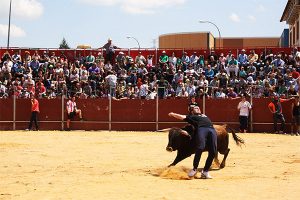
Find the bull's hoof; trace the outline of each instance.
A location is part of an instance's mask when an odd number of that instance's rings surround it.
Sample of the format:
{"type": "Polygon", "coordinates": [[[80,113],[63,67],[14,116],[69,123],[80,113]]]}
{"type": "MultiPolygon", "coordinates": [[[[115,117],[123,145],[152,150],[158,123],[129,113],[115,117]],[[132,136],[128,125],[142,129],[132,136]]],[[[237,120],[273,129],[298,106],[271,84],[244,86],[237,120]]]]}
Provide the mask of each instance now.
{"type": "Polygon", "coordinates": [[[225,167],[225,163],[222,162],[220,166],[220,170],[221,169],[225,167]]]}

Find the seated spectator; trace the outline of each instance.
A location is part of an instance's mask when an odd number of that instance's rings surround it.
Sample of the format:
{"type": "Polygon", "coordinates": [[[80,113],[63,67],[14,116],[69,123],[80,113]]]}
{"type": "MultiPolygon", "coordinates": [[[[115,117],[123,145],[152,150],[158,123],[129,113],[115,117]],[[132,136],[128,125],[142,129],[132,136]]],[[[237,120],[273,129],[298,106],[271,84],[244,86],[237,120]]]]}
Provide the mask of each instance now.
{"type": "Polygon", "coordinates": [[[239,72],[239,77],[247,78],[245,77],[247,77],[247,73],[244,68],[243,66],[242,66],[239,72]]]}
{"type": "Polygon", "coordinates": [[[225,58],[224,53],[221,53],[219,59],[218,60],[219,66],[220,64],[219,69],[223,68],[223,70],[226,64],[226,56],[225,58]]]}
{"type": "Polygon", "coordinates": [[[150,71],[151,71],[151,70],[153,66],[153,58],[154,56],[150,54],[150,55],[147,56],[147,70],[150,71]]]}
{"type": "Polygon", "coordinates": [[[233,98],[233,99],[238,97],[237,93],[232,89],[234,88],[228,88],[228,90],[227,97],[232,98],[233,98]]]}
{"type": "Polygon", "coordinates": [[[17,63],[21,63],[22,61],[22,60],[21,56],[17,50],[15,50],[13,55],[11,57],[12,62],[16,64],[17,63]]]}
{"type": "Polygon", "coordinates": [[[199,75],[194,69],[192,65],[193,64],[189,64],[188,68],[184,71],[185,75],[188,77],[194,77],[195,76],[199,77],[199,75]]]}
{"type": "Polygon", "coordinates": [[[247,72],[248,76],[252,76],[252,77],[255,81],[256,77],[256,67],[252,64],[254,63],[250,63],[248,67],[248,71],[247,72]]]}
{"type": "Polygon", "coordinates": [[[188,55],[187,56],[187,52],[184,52],[182,58],[181,59],[183,70],[184,71],[187,69],[190,63],[190,59],[188,55]]]}
{"type": "Polygon", "coordinates": [[[185,90],[185,96],[194,96],[196,93],[196,88],[194,84],[190,81],[187,80],[185,90]]]}
{"type": "Polygon", "coordinates": [[[235,76],[238,76],[239,69],[238,65],[238,61],[235,59],[234,55],[231,55],[231,59],[232,58],[228,63],[227,67],[225,67],[225,69],[227,73],[228,76],[231,76],[231,72],[234,72],[235,76]]]}
{"type": "Polygon", "coordinates": [[[208,65],[206,70],[205,71],[205,76],[208,81],[212,80],[214,76],[215,75],[214,70],[212,70],[210,65],[208,65]]]}
{"type": "Polygon", "coordinates": [[[167,64],[169,60],[169,57],[167,56],[165,51],[162,51],[162,54],[159,58],[159,63],[161,67],[165,64],[167,64]]]}
{"type": "Polygon", "coordinates": [[[247,67],[248,61],[248,57],[245,53],[245,49],[242,49],[240,54],[238,56],[238,63],[240,67],[242,66],[247,67]]]}
{"type": "Polygon", "coordinates": [[[92,51],[90,51],[88,56],[87,56],[85,61],[87,61],[85,63],[87,67],[88,68],[92,66],[95,62],[95,56],[94,56],[92,51]]]}
{"type": "Polygon", "coordinates": [[[45,88],[43,83],[42,82],[38,82],[36,88],[36,93],[39,98],[43,98],[46,97],[46,88],[45,88]]]}
{"type": "Polygon", "coordinates": [[[141,54],[143,53],[139,51],[137,56],[135,58],[135,63],[138,64],[142,64],[146,65],[146,61],[145,57],[141,54]]]}
{"type": "Polygon", "coordinates": [[[223,88],[218,88],[215,93],[215,98],[219,99],[223,99],[226,98],[226,94],[224,92],[223,88]]]}
{"type": "Polygon", "coordinates": [[[21,62],[26,63],[30,63],[32,59],[32,58],[29,51],[26,51],[24,52],[25,54],[23,58],[23,61],[21,62]]]}
{"type": "Polygon", "coordinates": [[[249,56],[248,54],[248,60],[250,65],[251,63],[256,66],[258,60],[258,56],[253,49],[252,51],[251,49],[249,56]]]}
{"type": "Polygon", "coordinates": [[[276,68],[274,69],[278,69],[282,72],[280,73],[285,73],[285,68],[284,70],[285,62],[281,59],[281,55],[279,53],[276,57],[276,59],[272,61],[271,65],[272,65],[276,68]]]}
{"type": "Polygon", "coordinates": [[[193,53],[190,57],[190,65],[191,63],[194,68],[195,68],[198,62],[199,58],[197,55],[197,52],[193,52],[193,53]]]}
{"type": "Polygon", "coordinates": [[[95,59],[96,64],[101,66],[104,65],[105,60],[103,54],[102,56],[102,52],[98,52],[97,57],[95,59]]]}

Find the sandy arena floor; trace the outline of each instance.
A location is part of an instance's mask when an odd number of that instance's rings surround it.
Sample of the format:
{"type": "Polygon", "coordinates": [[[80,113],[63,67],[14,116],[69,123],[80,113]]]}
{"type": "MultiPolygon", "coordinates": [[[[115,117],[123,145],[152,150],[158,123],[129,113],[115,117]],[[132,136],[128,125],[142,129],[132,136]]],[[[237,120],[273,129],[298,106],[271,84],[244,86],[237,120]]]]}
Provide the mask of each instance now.
{"type": "MultiPolygon", "coordinates": [[[[243,149],[235,145],[230,135],[230,146],[231,150],[227,160],[227,166],[221,170],[212,170],[211,175],[215,178],[210,180],[198,179],[188,179],[187,174],[192,165],[193,156],[188,158],[180,163],[176,167],[166,168],[176,156],[176,152],[170,153],[165,150],[167,143],[167,133],[141,132],[83,132],[77,131],[71,132],[47,131],[33,132],[15,131],[17,132],[0,132],[0,199],[56,200],[61,199],[100,199],[107,200],[114,199],[139,200],[143,199],[154,200],[230,199],[235,200],[242,199],[260,200],[264,199],[281,200],[285,199],[292,200],[298,199],[300,195],[300,137],[268,134],[237,134],[247,142],[243,149]]],[[[200,166],[203,167],[207,153],[203,153],[200,166]]]]}

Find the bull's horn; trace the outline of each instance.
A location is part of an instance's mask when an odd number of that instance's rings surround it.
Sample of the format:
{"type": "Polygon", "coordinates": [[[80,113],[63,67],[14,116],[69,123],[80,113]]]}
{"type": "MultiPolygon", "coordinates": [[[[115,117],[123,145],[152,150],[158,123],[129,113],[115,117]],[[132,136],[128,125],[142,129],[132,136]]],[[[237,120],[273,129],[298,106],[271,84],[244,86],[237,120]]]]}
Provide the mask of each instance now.
{"type": "Polygon", "coordinates": [[[191,135],[189,135],[186,131],[182,130],[181,129],[180,133],[185,136],[189,137],[191,140],[191,135]]]}
{"type": "Polygon", "coordinates": [[[165,128],[167,129],[162,129],[156,131],[158,132],[167,132],[172,128],[165,128]]]}

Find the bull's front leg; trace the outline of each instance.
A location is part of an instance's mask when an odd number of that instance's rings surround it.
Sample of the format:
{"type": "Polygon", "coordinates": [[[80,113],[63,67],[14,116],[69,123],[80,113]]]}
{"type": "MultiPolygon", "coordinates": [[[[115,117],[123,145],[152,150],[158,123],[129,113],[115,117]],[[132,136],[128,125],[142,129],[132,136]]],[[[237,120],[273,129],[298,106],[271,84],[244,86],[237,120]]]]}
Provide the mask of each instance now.
{"type": "Polygon", "coordinates": [[[168,167],[175,166],[175,165],[183,160],[188,157],[192,155],[190,153],[186,153],[180,152],[178,150],[177,155],[174,161],[173,160],[173,164],[172,162],[168,167]]]}

